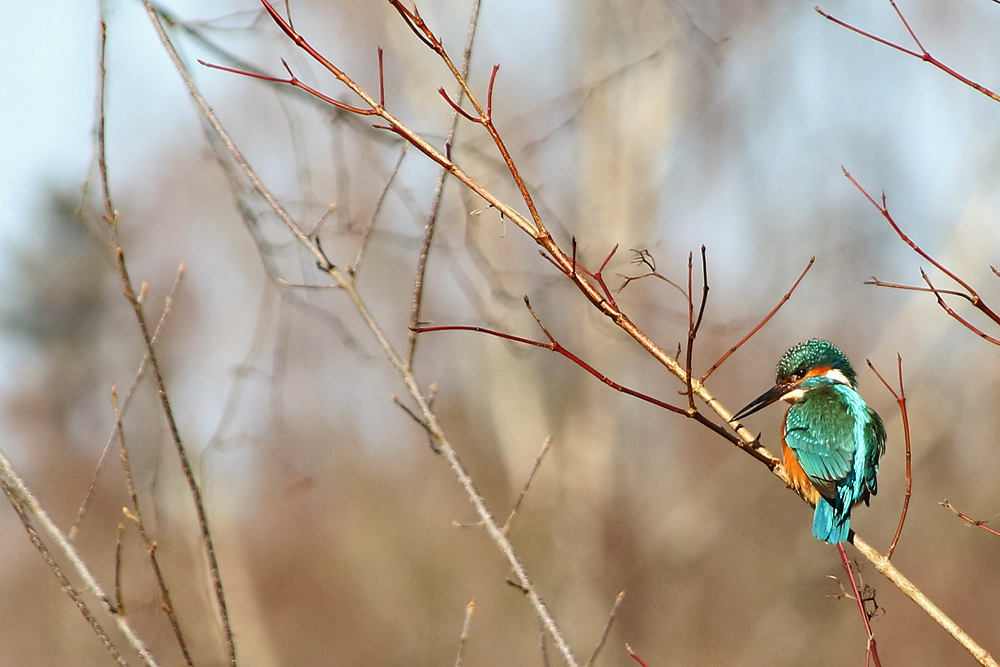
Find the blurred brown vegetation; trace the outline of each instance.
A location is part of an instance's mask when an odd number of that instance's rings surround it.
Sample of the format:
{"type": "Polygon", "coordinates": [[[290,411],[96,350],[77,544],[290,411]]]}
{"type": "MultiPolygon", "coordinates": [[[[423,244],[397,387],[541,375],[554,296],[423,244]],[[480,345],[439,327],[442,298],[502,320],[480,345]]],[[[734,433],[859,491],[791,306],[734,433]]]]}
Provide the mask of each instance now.
{"type": "MultiPolygon", "coordinates": [[[[887,421],[890,437],[873,506],[854,513],[857,532],[884,552],[895,529],[904,489],[902,439],[895,403],[863,365],[867,356],[888,376],[902,353],[914,440],[914,493],[895,564],[978,641],[998,652],[999,542],[937,506],[945,498],[980,519],[998,514],[1000,369],[996,350],[948,319],[929,297],[862,286],[868,276],[916,282],[918,263],[839,173],[842,162],[874,190],[886,188],[897,220],[990,299],[989,264],[997,255],[995,130],[971,146],[961,129],[1000,110],[956,83],[837,29],[797,3],[643,3],[485,4],[470,79],[483,90],[491,64],[501,63],[493,112],[555,235],[578,238],[580,262],[594,269],[620,243],[606,275],[634,273],[627,248],[650,248],[662,273],[683,281],[688,251],[707,244],[712,292],[694,367],[703,371],[769,310],[815,253],[818,265],[775,320],[712,377],[709,387],[733,410],[770,385],[773,365],[785,347],[813,335],[835,340],[855,362],[864,394],[887,421]]],[[[404,390],[339,292],[278,287],[272,278],[314,284],[320,274],[263,205],[230,180],[188,109],[164,142],[144,141],[141,101],[117,64],[130,57],[112,14],[109,35],[109,162],[123,245],[134,281],[148,281],[147,311],[156,319],[181,262],[187,270],[158,348],[183,438],[197,459],[242,665],[452,665],[467,602],[476,599],[465,665],[541,664],[539,624],[493,545],[478,527],[468,501],[422,431],[390,399],[404,390]]],[[[421,335],[416,365],[423,383],[437,385],[435,408],[495,516],[506,516],[546,436],[554,442],[511,530],[511,539],[579,658],[589,656],[619,590],[628,593],[598,664],[630,665],[625,641],[651,666],[864,664],[865,636],[853,602],[838,597],[842,572],[835,550],[811,538],[808,508],[758,464],[703,428],[614,392],[558,356],[466,332],[421,335]]],[[[4,321],[12,382],[2,398],[6,449],[61,526],[72,525],[114,422],[109,387],[127,388],[142,357],[141,337],[122,294],[94,197],[41,185],[30,234],[12,243],[4,321]]],[[[540,338],[520,299],[525,294],[559,341],[615,380],[670,401],[680,387],[585,303],[519,232],[449,181],[430,263],[425,319],[435,324],[474,324],[540,338]]],[[[352,263],[402,145],[391,136],[286,90],[212,71],[195,70],[206,94],[253,164],[307,230],[320,221],[323,247],[340,267],[352,263]]],[[[196,664],[223,664],[222,650],[193,514],[148,377],[124,421],[137,481],[196,664]]],[[[451,82],[383,2],[294,3],[295,23],[328,57],[374,89],[376,45],[384,47],[389,107],[435,143],[442,142],[450,112],[435,90],[451,82]]],[[[0,663],[7,665],[109,664],[106,654],[31,547],[13,512],[2,512],[0,663]]],[[[357,282],[395,345],[405,342],[416,259],[437,171],[411,150],[386,196],[357,282]]],[[[861,575],[879,594],[874,628],[885,665],[972,664],[969,654],[863,562],[861,575]]],[[[119,509],[128,501],[115,448],[102,468],[76,540],[104,582],[112,582],[119,509]]],[[[962,8],[963,21],[918,2],[909,18],[974,78],[998,49],[977,49],[998,19],[989,7],[962,8]]],[[[192,22],[199,34],[275,74],[284,56],[303,80],[343,99],[340,89],[261,20],[245,31],[192,22]]],[[[127,529],[124,586],[127,613],[166,664],[181,664],[138,539],[127,529]]],[[[671,287],[646,279],[615,295],[621,306],[667,350],[686,334],[686,305],[671,287]]],[[[511,202],[516,194],[486,137],[463,124],[453,152],[482,183],[511,202]]],[[[445,0],[419,4],[456,56],[464,39],[468,5],[445,0]]],[[[890,15],[840,1],[826,8],[896,32],[890,15]]],[[[775,408],[751,422],[774,452],[782,412],[775,408]]],[[[177,27],[188,56],[235,65],[177,27]]],[[[198,19],[237,9],[223,3],[198,19]]],[[[162,85],[184,99],[168,72],[162,85]]]]}

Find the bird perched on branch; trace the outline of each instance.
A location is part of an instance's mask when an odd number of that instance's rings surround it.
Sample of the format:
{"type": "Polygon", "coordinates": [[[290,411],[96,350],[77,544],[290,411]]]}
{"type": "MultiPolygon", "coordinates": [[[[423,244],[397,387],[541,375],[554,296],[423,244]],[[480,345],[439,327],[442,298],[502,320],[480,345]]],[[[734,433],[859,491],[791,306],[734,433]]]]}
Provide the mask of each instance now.
{"type": "Polygon", "coordinates": [[[776,385],[737,413],[732,421],[741,419],[781,399],[791,403],[783,427],[783,460],[792,488],[815,504],[813,531],[815,537],[832,545],[848,540],[851,508],[863,500],[866,505],[877,490],[878,461],[885,450],[886,436],[882,420],[857,392],[856,374],[846,356],[830,342],[813,338],[787,350],[776,365],[776,385]]]}

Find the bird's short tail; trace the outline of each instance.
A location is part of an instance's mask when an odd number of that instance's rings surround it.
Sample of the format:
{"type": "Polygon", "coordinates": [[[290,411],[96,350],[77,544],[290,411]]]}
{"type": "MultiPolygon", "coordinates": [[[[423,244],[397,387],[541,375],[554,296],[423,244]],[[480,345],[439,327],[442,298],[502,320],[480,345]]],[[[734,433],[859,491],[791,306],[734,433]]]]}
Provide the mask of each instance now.
{"type": "Polygon", "coordinates": [[[816,538],[831,544],[836,544],[847,540],[850,528],[850,515],[849,508],[845,511],[839,511],[825,498],[821,496],[816,504],[813,527],[813,533],[816,538]]]}

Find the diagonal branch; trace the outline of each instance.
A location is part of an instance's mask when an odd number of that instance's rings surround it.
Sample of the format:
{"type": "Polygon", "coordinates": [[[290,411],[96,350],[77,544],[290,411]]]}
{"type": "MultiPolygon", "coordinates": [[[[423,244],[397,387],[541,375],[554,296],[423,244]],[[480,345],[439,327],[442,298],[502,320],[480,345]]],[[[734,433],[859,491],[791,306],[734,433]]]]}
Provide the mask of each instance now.
{"type": "Polygon", "coordinates": [[[959,511],[946,499],[939,504],[946,508],[960,518],[974,526],[978,527],[996,536],[1000,536],[1000,532],[985,525],[986,521],[982,520],[977,520],[970,517],[959,511]]]}
{"type": "Polygon", "coordinates": [[[911,289],[919,291],[928,291],[934,293],[938,303],[947,313],[977,335],[996,345],[1000,345],[1000,340],[988,335],[957,314],[942,298],[942,294],[956,294],[966,299],[977,309],[1000,327],[1000,316],[987,305],[972,286],[932,257],[902,231],[888,211],[884,192],[880,202],[867,192],[849,172],[842,166],[844,175],[882,215],[901,239],[912,249],[963,288],[967,293],[963,294],[935,288],[921,268],[921,275],[928,285],[928,289],[908,287],[873,280],[866,283],[900,289],[911,289]]]}
{"type": "Polygon", "coordinates": [[[82,556],[74,545],[49,516],[23,480],[18,476],[6,454],[0,449],[0,481],[6,493],[20,515],[23,509],[34,516],[63,553],[67,556],[88,590],[95,595],[107,611],[114,616],[117,626],[148,667],[157,667],[158,663],[141,638],[124,615],[116,613],[117,609],[113,600],[102,588],[82,556]]]}
{"type": "Polygon", "coordinates": [[[821,10],[818,6],[814,7],[821,16],[846,29],[878,43],[933,65],[950,76],[994,100],[1000,103],[1000,95],[962,75],[933,56],[925,49],[894,0],[889,0],[890,4],[919,50],[915,51],[904,47],[856,27],[821,10]]]}
{"type": "Polygon", "coordinates": [[[740,347],[763,327],[778,311],[789,299],[805,276],[815,263],[816,257],[812,256],[809,261],[808,264],[788,291],[783,296],[775,307],[743,338],[738,343],[732,347],[714,364],[709,369],[701,378],[702,383],[717,369],[740,347]]]}

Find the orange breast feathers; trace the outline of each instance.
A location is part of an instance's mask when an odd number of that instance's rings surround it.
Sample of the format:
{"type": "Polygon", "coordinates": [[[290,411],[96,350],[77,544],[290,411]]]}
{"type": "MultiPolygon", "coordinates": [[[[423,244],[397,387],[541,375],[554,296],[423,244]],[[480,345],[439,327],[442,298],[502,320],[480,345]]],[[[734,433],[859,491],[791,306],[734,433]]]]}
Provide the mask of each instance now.
{"type": "Polygon", "coordinates": [[[783,464],[789,479],[789,486],[801,496],[815,506],[821,496],[802,468],[795,454],[784,442],[784,431],[782,434],[782,444],[783,464]]]}

